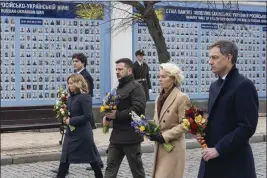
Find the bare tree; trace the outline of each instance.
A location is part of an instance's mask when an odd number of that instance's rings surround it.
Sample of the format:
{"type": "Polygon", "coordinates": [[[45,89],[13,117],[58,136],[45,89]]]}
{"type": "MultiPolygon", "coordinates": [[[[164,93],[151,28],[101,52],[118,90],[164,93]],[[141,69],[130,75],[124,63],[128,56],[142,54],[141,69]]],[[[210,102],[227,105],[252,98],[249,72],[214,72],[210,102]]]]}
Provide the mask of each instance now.
{"type": "MultiPolygon", "coordinates": [[[[162,63],[168,62],[170,59],[170,55],[168,51],[163,33],[160,25],[159,20],[155,12],[154,5],[161,1],[143,1],[142,3],[138,1],[118,1],[121,3],[129,5],[133,7],[136,11],[135,13],[132,13],[126,10],[124,10],[127,14],[125,18],[120,20],[122,21],[118,24],[116,26],[113,30],[117,30],[119,28],[123,28],[123,29],[127,28],[131,26],[135,23],[145,23],[152,38],[154,42],[157,51],[158,57],[159,62],[162,63]]],[[[114,3],[111,8],[116,8],[114,3]]]]}
{"type": "MultiPolygon", "coordinates": [[[[155,4],[162,1],[118,1],[121,3],[129,5],[134,8],[135,12],[133,13],[128,9],[119,9],[126,13],[125,17],[121,19],[112,19],[112,21],[120,20],[120,22],[111,26],[112,30],[118,30],[118,31],[127,29],[128,27],[132,27],[132,25],[139,22],[144,23],[147,27],[150,34],[154,42],[157,51],[159,63],[164,63],[170,61],[170,54],[167,48],[163,32],[160,25],[159,20],[154,8],[155,4]]],[[[223,9],[228,10],[239,10],[239,6],[238,1],[233,2],[231,1],[223,0],[219,1],[215,0],[203,0],[205,1],[200,1],[195,5],[199,8],[201,4],[207,4],[209,9],[217,9],[217,4],[220,3],[223,5],[223,9]]],[[[186,2],[181,2],[178,4],[182,7],[190,6],[193,3],[184,1],[186,2]]],[[[118,8],[118,4],[114,3],[111,7],[111,9],[118,8]]],[[[227,27],[227,21],[222,25],[227,27]]],[[[161,3],[169,3],[163,1],[161,3]]]]}

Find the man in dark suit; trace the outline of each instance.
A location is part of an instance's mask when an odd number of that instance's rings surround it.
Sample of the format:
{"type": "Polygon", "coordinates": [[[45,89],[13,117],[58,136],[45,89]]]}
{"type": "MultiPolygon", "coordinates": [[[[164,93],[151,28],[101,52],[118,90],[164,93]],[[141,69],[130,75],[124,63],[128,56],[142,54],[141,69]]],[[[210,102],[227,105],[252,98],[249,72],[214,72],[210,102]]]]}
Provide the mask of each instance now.
{"type": "MultiPolygon", "coordinates": [[[[72,56],[74,70],[77,74],[81,74],[86,80],[88,85],[89,92],[93,98],[93,93],[94,85],[93,81],[94,81],[92,77],[86,69],[87,63],[87,57],[82,53],[77,53],[72,56]]],[[[90,123],[93,129],[96,129],[96,126],[94,120],[94,116],[90,123]]]]}
{"type": "MultiPolygon", "coordinates": [[[[202,158],[199,171],[198,178],[256,178],[255,168],[253,155],[251,147],[249,143],[249,139],[255,132],[258,121],[258,109],[259,103],[256,89],[253,83],[248,79],[239,73],[235,65],[237,60],[238,50],[236,46],[233,42],[225,40],[220,40],[210,46],[210,52],[209,63],[214,74],[218,75],[219,79],[211,84],[209,92],[208,113],[209,113],[208,122],[206,129],[206,134],[205,139],[208,147],[202,151],[202,158]]],[[[197,137],[198,141],[201,138],[197,137]]]]}
{"type": "Polygon", "coordinates": [[[143,50],[139,50],[135,53],[137,61],[134,64],[133,69],[133,73],[135,80],[139,82],[143,87],[146,95],[146,99],[148,102],[149,98],[149,93],[151,93],[151,88],[152,90],[150,79],[149,73],[149,69],[148,65],[144,62],[143,56],[145,55],[143,50]]]}

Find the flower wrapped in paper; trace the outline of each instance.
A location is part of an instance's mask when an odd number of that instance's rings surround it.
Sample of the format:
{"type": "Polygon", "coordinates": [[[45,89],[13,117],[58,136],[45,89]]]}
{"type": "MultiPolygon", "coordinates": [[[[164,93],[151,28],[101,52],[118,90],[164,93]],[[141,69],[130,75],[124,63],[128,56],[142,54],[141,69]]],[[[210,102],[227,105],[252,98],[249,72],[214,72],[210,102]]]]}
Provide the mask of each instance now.
{"type": "MultiPolygon", "coordinates": [[[[104,97],[102,101],[102,105],[100,107],[100,112],[112,112],[112,110],[117,110],[117,106],[119,102],[119,95],[118,97],[116,90],[118,89],[114,88],[110,93],[109,91],[105,97],[104,97]]],[[[108,133],[109,131],[110,124],[111,120],[109,118],[105,117],[103,119],[103,133],[108,133]]]]}
{"type": "MultiPolygon", "coordinates": [[[[136,132],[143,136],[145,136],[149,138],[149,140],[151,136],[160,134],[161,132],[160,127],[156,125],[154,121],[149,119],[143,115],[138,116],[134,111],[130,111],[132,112],[130,113],[133,121],[131,122],[131,126],[134,128],[136,132]]],[[[174,146],[170,143],[163,143],[163,145],[164,149],[168,152],[172,151],[172,150],[174,146]]]]}
{"type": "MultiPolygon", "coordinates": [[[[56,117],[59,121],[63,123],[63,119],[66,117],[69,117],[70,114],[67,108],[67,102],[68,94],[63,88],[59,88],[57,92],[57,96],[58,98],[55,105],[54,106],[54,110],[56,113],[56,117]]],[[[73,131],[75,130],[75,127],[70,125],[69,126],[70,130],[73,131]]]]}
{"type": "Polygon", "coordinates": [[[208,120],[207,117],[208,116],[206,111],[196,107],[192,101],[191,103],[186,106],[185,112],[185,116],[181,124],[182,124],[183,128],[187,130],[190,133],[194,135],[200,135],[201,137],[201,144],[202,148],[206,148],[207,146],[204,138],[205,134],[205,129],[207,125],[208,120]]]}

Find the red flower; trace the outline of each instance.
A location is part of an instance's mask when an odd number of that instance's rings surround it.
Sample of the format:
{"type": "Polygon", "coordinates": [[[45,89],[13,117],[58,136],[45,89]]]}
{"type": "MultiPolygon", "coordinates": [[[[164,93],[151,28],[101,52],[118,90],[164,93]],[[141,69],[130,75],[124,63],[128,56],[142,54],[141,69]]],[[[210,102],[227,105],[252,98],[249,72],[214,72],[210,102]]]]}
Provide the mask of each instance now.
{"type": "Polygon", "coordinates": [[[194,112],[193,108],[192,107],[188,109],[185,111],[185,114],[190,114],[194,112]]]}
{"type": "Polygon", "coordinates": [[[195,114],[195,112],[194,107],[189,107],[191,108],[188,108],[185,112],[186,117],[189,117],[194,118],[195,114]]]}
{"type": "Polygon", "coordinates": [[[198,127],[196,123],[195,122],[191,124],[191,132],[192,134],[196,134],[198,129],[198,127]]]}
{"type": "Polygon", "coordinates": [[[67,100],[67,98],[68,97],[64,96],[62,97],[61,98],[61,99],[63,102],[67,100]]]}
{"type": "Polygon", "coordinates": [[[189,116],[188,120],[190,123],[191,126],[194,122],[195,123],[193,119],[190,117],[189,116]]]}

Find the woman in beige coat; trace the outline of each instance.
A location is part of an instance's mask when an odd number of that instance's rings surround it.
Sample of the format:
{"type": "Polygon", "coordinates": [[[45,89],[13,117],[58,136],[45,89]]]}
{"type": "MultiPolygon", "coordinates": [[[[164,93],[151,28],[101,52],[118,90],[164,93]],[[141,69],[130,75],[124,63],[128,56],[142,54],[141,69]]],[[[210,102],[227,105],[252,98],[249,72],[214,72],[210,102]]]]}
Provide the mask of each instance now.
{"type": "Polygon", "coordinates": [[[184,77],[183,78],[182,71],[174,64],[166,63],[161,65],[160,69],[159,82],[161,88],[161,92],[155,103],[154,121],[159,125],[161,129],[161,135],[152,136],[150,139],[155,142],[155,149],[154,164],[152,174],[152,178],[183,178],[185,163],[185,153],[186,149],[185,140],[185,131],[180,124],[184,116],[185,105],[189,102],[189,97],[184,93],[180,92],[180,87],[184,77]],[[174,145],[172,152],[167,152],[163,147],[162,143],[170,143],[174,145]]]}

